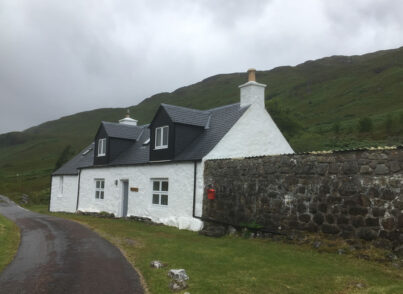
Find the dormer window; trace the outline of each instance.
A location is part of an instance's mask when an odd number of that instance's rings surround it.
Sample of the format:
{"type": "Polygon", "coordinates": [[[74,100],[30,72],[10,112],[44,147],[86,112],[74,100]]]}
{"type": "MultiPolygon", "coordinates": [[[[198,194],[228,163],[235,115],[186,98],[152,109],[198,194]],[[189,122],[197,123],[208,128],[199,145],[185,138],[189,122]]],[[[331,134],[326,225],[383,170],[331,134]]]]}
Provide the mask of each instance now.
{"type": "Polygon", "coordinates": [[[168,148],[168,140],[169,128],[168,126],[164,126],[162,127],[157,127],[155,130],[155,149],[161,149],[168,148]]]}
{"type": "Polygon", "coordinates": [[[107,155],[106,154],[106,138],[101,138],[103,139],[99,139],[98,144],[98,157],[103,156],[107,155]]]}

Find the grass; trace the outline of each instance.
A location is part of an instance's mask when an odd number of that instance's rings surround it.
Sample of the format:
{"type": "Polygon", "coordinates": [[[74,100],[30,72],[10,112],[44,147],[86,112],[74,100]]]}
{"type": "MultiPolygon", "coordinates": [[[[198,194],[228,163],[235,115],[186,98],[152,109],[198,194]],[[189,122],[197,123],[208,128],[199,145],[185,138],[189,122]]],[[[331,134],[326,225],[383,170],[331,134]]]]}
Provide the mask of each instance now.
{"type": "Polygon", "coordinates": [[[20,238],[19,230],[17,226],[11,221],[4,217],[5,216],[0,215],[0,272],[12,261],[18,249],[20,238]]]}
{"type": "MultiPolygon", "coordinates": [[[[150,225],[138,222],[118,219],[107,219],[69,214],[55,213],[54,215],[83,223],[96,231],[121,249],[129,260],[142,274],[151,293],[169,293],[167,271],[171,268],[185,268],[190,278],[188,291],[193,294],[198,293],[385,293],[403,293],[403,271],[389,268],[381,264],[329,253],[320,253],[308,247],[261,239],[245,239],[237,237],[209,238],[196,233],[165,226],[150,225]],[[151,260],[159,260],[168,265],[162,269],[150,268],[151,260]],[[365,286],[357,289],[359,283],[365,286]]],[[[29,207],[37,212],[48,213],[44,205],[29,207]]]]}

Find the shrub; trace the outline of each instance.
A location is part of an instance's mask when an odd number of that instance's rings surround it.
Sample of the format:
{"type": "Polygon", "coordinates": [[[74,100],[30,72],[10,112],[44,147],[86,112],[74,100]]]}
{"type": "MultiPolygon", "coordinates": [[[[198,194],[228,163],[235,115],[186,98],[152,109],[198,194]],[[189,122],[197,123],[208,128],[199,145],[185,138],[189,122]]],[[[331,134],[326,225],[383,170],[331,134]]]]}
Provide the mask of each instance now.
{"type": "Polygon", "coordinates": [[[373,123],[371,119],[372,118],[366,117],[362,118],[358,121],[358,130],[360,133],[371,132],[372,132],[373,128],[373,123]]]}

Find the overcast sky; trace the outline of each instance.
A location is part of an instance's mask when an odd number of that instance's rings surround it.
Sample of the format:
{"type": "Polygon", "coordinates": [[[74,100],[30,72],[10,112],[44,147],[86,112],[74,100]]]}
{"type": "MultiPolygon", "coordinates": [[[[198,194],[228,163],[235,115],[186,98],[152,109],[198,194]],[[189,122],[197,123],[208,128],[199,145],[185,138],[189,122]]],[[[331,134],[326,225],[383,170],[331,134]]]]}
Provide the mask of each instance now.
{"type": "Polygon", "coordinates": [[[339,0],[335,1],[319,0],[237,0],[176,1],[130,0],[0,0],[0,133],[25,129],[43,122],[81,111],[104,107],[123,107],[137,104],[143,99],[159,92],[168,91],[197,82],[209,76],[221,73],[242,72],[251,67],[264,70],[283,65],[295,65],[308,60],[333,55],[353,55],[403,46],[403,0],[339,0]]]}

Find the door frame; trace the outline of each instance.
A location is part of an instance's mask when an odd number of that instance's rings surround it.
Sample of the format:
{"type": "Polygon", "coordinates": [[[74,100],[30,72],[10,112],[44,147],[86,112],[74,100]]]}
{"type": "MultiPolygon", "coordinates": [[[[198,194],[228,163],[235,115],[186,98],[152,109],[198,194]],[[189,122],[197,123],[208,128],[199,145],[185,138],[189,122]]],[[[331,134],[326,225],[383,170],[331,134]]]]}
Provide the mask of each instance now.
{"type": "Polygon", "coordinates": [[[125,178],[124,179],[120,179],[121,187],[121,194],[120,192],[121,198],[121,208],[120,206],[121,212],[121,217],[127,217],[128,208],[129,202],[129,179],[125,178]],[[125,201],[125,193],[124,186],[125,188],[125,183],[127,183],[127,206],[126,215],[124,215],[125,201]]]}

